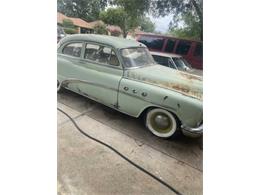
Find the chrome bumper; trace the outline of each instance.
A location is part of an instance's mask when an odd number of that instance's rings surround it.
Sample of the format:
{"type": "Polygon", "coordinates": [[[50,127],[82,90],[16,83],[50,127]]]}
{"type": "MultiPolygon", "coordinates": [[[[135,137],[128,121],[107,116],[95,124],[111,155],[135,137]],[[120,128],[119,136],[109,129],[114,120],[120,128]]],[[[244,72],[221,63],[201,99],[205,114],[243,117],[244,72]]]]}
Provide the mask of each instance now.
{"type": "Polygon", "coordinates": [[[183,134],[190,137],[200,137],[203,133],[203,124],[200,125],[200,126],[193,128],[183,125],[181,126],[183,134]]]}

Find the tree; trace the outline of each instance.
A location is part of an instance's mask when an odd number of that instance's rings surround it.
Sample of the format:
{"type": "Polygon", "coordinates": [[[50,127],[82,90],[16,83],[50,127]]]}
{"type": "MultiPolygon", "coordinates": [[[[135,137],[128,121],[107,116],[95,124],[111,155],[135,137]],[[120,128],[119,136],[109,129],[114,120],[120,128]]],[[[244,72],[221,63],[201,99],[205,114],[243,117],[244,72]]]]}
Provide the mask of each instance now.
{"type": "Polygon", "coordinates": [[[184,22],[183,26],[179,27],[177,27],[171,23],[170,22],[169,29],[168,33],[174,36],[182,38],[187,38],[191,39],[200,40],[201,39],[202,29],[200,26],[199,19],[190,14],[187,14],[182,16],[182,19],[184,22]]]}
{"type": "Polygon", "coordinates": [[[203,37],[203,30],[202,32],[203,24],[203,5],[202,0],[187,0],[183,1],[175,0],[154,0],[152,4],[153,9],[153,13],[157,16],[164,16],[168,14],[173,14],[173,22],[171,27],[175,27],[176,29],[179,25],[179,22],[182,21],[188,25],[189,23],[190,22],[187,23],[187,18],[192,19],[193,16],[197,19],[195,20],[200,29],[200,38],[202,41],[203,37]]]}
{"type": "Polygon", "coordinates": [[[124,9],[128,15],[129,16],[133,16],[131,17],[138,16],[136,17],[144,16],[145,13],[149,11],[150,5],[151,0],[111,0],[111,4],[114,5],[120,6],[120,7],[124,8],[124,9]]]}
{"type": "Polygon", "coordinates": [[[134,22],[130,20],[132,20],[132,18],[128,17],[127,13],[125,12],[124,8],[119,7],[117,8],[109,8],[105,11],[102,11],[99,16],[100,19],[106,23],[111,25],[115,25],[119,26],[122,30],[123,32],[123,36],[126,37],[127,35],[128,30],[132,28],[134,26],[132,26],[134,22]]]}
{"type": "Polygon", "coordinates": [[[147,32],[154,32],[155,30],[155,24],[151,21],[149,17],[143,17],[140,22],[140,26],[142,31],[147,32]]]}
{"type": "Polygon", "coordinates": [[[104,24],[96,24],[94,27],[94,32],[97,34],[102,34],[107,35],[108,33],[106,29],[106,25],[104,24]]]}
{"type": "Polygon", "coordinates": [[[77,31],[74,25],[72,20],[68,19],[64,19],[62,23],[63,28],[65,32],[65,33],[70,34],[75,34],[77,31]]]}
{"type": "Polygon", "coordinates": [[[107,1],[109,0],[57,0],[57,10],[67,16],[71,17],[75,17],[80,18],[87,21],[93,21],[97,19],[99,15],[100,11],[104,10],[104,9],[107,5],[107,1]]]}
{"type": "Polygon", "coordinates": [[[128,32],[129,31],[139,26],[140,24],[140,22],[144,16],[149,10],[150,4],[150,0],[112,0],[110,1],[111,5],[119,6],[116,9],[118,8],[121,9],[123,19],[122,20],[124,24],[121,26],[117,24],[114,24],[120,26],[120,27],[122,30],[125,38],[128,32]]]}

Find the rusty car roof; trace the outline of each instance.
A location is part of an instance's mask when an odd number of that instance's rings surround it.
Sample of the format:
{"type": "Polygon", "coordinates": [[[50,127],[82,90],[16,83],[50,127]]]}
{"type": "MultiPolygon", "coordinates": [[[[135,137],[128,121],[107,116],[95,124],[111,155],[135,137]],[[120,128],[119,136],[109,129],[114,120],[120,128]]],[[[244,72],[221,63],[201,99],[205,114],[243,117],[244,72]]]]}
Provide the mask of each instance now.
{"type": "Polygon", "coordinates": [[[73,34],[75,35],[70,35],[62,39],[60,44],[62,44],[69,41],[87,41],[99,43],[103,44],[110,45],[115,48],[120,49],[120,48],[139,47],[146,47],[145,45],[141,43],[134,40],[133,40],[122,38],[111,36],[106,35],[88,34],[73,34]]]}

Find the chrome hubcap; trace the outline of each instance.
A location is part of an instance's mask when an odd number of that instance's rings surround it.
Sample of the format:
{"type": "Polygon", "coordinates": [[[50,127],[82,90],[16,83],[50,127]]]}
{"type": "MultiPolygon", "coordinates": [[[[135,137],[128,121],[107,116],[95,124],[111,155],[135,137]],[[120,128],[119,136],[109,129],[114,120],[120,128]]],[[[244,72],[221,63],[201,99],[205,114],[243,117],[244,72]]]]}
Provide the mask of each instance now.
{"type": "Polygon", "coordinates": [[[149,111],[146,116],[146,127],[155,135],[159,137],[163,137],[166,138],[172,136],[175,132],[177,128],[176,120],[175,119],[173,115],[169,112],[165,110],[158,108],[156,108],[149,111]]]}
{"type": "Polygon", "coordinates": [[[170,123],[169,118],[166,116],[161,115],[157,115],[154,120],[156,124],[159,128],[164,129],[168,127],[169,127],[170,123]]]}

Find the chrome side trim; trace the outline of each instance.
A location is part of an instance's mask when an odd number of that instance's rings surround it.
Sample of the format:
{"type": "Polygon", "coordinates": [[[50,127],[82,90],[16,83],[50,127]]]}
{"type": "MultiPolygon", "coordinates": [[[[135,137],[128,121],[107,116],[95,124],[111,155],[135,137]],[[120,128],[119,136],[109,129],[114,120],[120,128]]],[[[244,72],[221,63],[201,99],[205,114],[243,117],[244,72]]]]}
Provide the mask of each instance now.
{"type": "Polygon", "coordinates": [[[62,86],[66,88],[68,87],[66,86],[70,83],[75,83],[79,82],[88,84],[97,86],[108,89],[115,91],[119,91],[118,90],[117,88],[110,87],[106,87],[108,86],[104,85],[94,82],[84,80],[69,78],[70,79],[63,80],[60,84],[58,88],[58,89],[62,86]]]}
{"type": "MultiPolygon", "coordinates": [[[[84,83],[97,86],[108,89],[115,91],[117,91],[119,93],[127,95],[138,99],[146,102],[152,105],[157,107],[166,109],[167,110],[171,111],[171,110],[175,112],[177,111],[177,108],[171,107],[164,105],[160,105],[152,101],[147,100],[146,98],[150,96],[148,95],[145,97],[138,96],[138,94],[134,94],[129,92],[124,91],[123,89],[121,90],[116,88],[108,87],[104,85],[97,83],[89,81],[77,79],[69,78],[70,79],[66,79],[60,82],[57,90],[58,90],[62,87],[64,87],[68,89],[68,84],[71,83],[81,82],[84,83]]],[[[82,93],[81,95],[83,95],[82,93]]],[[[163,100],[163,97],[162,98],[163,100]]]]}

